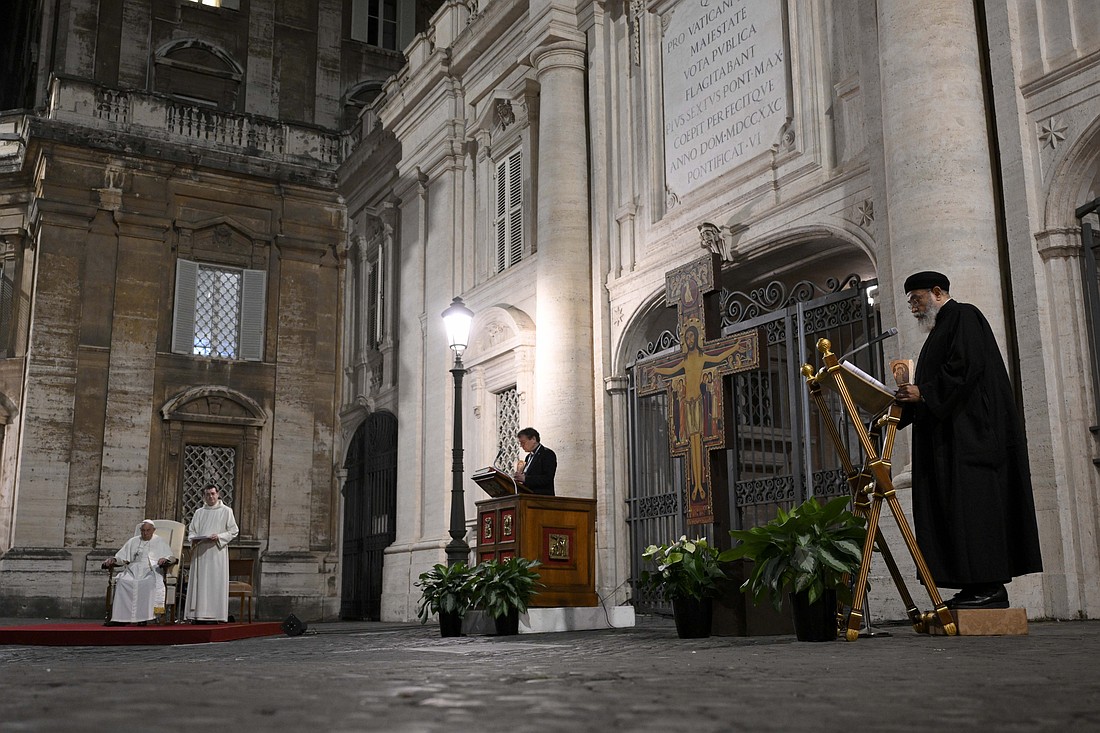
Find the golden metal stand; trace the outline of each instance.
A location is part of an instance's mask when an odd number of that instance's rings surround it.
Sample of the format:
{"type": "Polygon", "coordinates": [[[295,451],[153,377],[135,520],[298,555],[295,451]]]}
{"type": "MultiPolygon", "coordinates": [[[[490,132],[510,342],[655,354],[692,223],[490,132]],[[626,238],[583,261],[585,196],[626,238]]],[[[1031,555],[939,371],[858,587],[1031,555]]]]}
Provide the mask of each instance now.
{"type": "Polygon", "coordinates": [[[863,619],[863,605],[871,563],[873,547],[877,545],[905,605],[907,615],[917,633],[927,633],[937,617],[947,635],[956,635],[956,627],[951,613],[944,604],[903,512],[892,483],[890,460],[902,407],[894,402],[873,425],[874,439],[860,417],[842,368],[827,339],[821,339],[816,343],[825,367],[817,374],[809,363],[801,367],[811,397],[825,417],[825,424],[844,468],[852,495],[853,512],[867,519],[867,533],[847,626],[846,639],[853,642],[858,638],[863,619]],[[884,498],[889,506],[932,602],[935,611],[922,614],[917,607],[879,528],[879,519],[884,498]],[[822,393],[822,384],[834,387],[857,434],[866,458],[864,464],[857,469],[831,415],[831,411],[822,393]],[[884,427],[885,433],[880,456],[875,446],[884,427]]]}

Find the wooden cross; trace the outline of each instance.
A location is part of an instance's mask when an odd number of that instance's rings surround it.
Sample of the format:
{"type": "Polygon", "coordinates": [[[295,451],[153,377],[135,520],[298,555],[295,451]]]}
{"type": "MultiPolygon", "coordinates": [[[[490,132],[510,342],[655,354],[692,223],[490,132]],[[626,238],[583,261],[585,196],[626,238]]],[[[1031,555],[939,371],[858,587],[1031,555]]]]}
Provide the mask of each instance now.
{"type": "Polygon", "coordinates": [[[756,329],[714,339],[708,337],[705,304],[705,296],[717,289],[716,276],[720,269],[720,257],[711,254],[666,273],[666,306],[677,306],[677,314],[680,349],[672,354],[659,354],[639,362],[635,367],[639,395],[653,394],[662,389],[667,390],[670,454],[683,458],[688,525],[714,523],[715,513],[711,475],[712,451],[722,449],[727,445],[728,429],[724,416],[724,376],[758,368],[760,364],[759,333],[756,329]]]}

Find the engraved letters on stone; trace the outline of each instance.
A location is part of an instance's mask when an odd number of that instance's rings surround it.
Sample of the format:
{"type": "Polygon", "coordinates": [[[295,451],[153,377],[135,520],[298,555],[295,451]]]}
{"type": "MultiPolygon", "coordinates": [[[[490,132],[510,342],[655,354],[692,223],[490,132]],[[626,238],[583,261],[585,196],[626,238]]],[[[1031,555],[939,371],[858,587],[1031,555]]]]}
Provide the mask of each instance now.
{"type": "Polygon", "coordinates": [[[781,0],[686,0],[675,5],[662,17],[669,20],[662,36],[665,156],[666,182],[670,194],[682,196],[764,152],[776,142],[787,119],[787,78],[781,0]]]}

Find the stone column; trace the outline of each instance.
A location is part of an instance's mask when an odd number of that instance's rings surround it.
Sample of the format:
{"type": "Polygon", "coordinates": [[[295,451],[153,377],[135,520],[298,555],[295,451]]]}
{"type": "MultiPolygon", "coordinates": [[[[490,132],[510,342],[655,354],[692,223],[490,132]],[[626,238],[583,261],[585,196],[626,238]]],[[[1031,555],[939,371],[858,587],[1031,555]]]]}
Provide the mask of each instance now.
{"type": "Polygon", "coordinates": [[[628,457],[629,451],[628,393],[629,379],[625,376],[611,376],[604,379],[605,389],[610,398],[607,413],[610,418],[610,429],[605,431],[606,447],[604,451],[605,465],[602,469],[596,496],[599,506],[597,517],[597,576],[600,580],[597,591],[601,598],[608,599],[612,605],[626,604],[628,595],[626,581],[630,575],[630,539],[627,527],[626,499],[630,482],[628,457]]]}
{"type": "Polygon", "coordinates": [[[1005,326],[990,155],[973,4],[942,0],[915,3],[902,0],[878,0],[878,21],[886,211],[890,253],[879,261],[890,263],[880,270],[883,297],[892,298],[901,332],[900,353],[916,356],[924,339],[907,311],[902,290],[904,279],[912,272],[929,269],[946,273],[952,282],[952,295],[978,306],[988,318],[999,343],[1005,348],[1005,326]]]}
{"type": "Polygon", "coordinates": [[[541,89],[539,129],[537,189],[537,248],[536,294],[537,304],[535,364],[536,395],[534,421],[546,444],[557,452],[560,468],[556,482],[558,495],[592,497],[594,492],[593,373],[591,270],[585,104],[585,56],[583,43],[566,41],[549,44],[531,54],[541,89]]]}

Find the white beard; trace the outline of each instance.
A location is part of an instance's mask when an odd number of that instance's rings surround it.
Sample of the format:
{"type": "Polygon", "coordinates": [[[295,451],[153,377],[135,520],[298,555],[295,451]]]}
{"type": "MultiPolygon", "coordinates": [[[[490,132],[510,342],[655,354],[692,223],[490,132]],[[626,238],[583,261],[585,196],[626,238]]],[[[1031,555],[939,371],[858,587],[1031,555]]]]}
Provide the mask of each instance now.
{"type": "Polygon", "coordinates": [[[920,331],[925,334],[929,333],[933,330],[939,312],[941,308],[939,304],[931,303],[923,313],[917,313],[913,315],[917,320],[920,331]]]}

